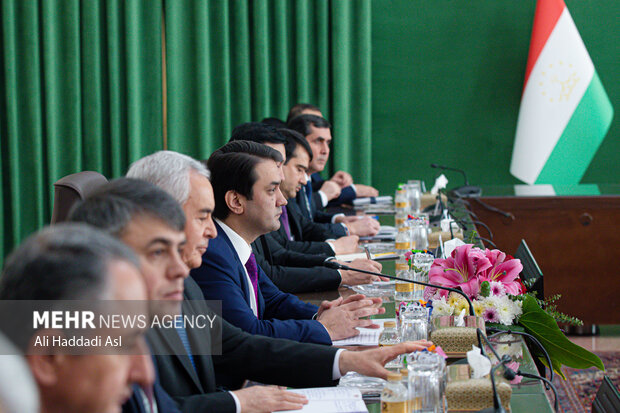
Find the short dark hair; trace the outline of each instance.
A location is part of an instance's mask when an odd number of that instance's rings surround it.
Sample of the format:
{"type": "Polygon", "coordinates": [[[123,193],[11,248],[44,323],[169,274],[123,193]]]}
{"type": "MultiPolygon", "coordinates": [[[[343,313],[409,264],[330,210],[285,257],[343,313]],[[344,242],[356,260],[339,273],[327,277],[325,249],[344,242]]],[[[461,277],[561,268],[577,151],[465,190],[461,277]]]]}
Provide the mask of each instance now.
{"type": "Polygon", "coordinates": [[[288,123],[294,118],[301,115],[303,111],[307,109],[315,111],[322,113],[322,111],[317,106],[307,103],[298,103],[291,107],[288,114],[287,119],[287,123],[288,123]]]}
{"type": "Polygon", "coordinates": [[[242,140],[245,141],[249,141],[263,144],[267,143],[280,144],[284,144],[286,140],[277,130],[275,127],[264,123],[254,122],[248,122],[239,125],[234,128],[229,142],[242,140]]]}
{"type": "Polygon", "coordinates": [[[148,215],[161,220],[174,230],[183,231],[185,226],[185,215],[179,203],[168,193],[155,185],[143,180],[128,178],[119,178],[103,186],[74,207],[68,216],[70,221],[87,223],[102,229],[116,237],[120,237],[128,224],[137,216],[148,215]]]}
{"type": "Polygon", "coordinates": [[[215,205],[213,216],[221,220],[227,218],[230,212],[225,200],[225,196],[228,191],[232,190],[244,196],[248,199],[252,199],[253,194],[252,189],[258,178],[255,171],[256,165],[265,160],[271,159],[276,162],[283,162],[281,153],[268,146],[254,142],[239,140],[241,141],[231,141],[214,152],[207,161],[207,165],[211,173],[211,181],[214,193],[215,205]]]}
{"type": "Polygon", "coordinates": [[[85,224],[75,223],[62,223],[43,229],[31,236],[12,252],[6,262],[0,282],[0,300],[101,300],[107,292],[109,264],[116,260],[128,262],[140,269],[138,260],[130,248],[102,231],[85,224]]]}
{"type": "Polygon", "coordinates": [[[274,117],[269,117],[261,120],[261,123],[277,128],[285,128],[287,123],[278,118],[274,117]]]}
{"type": "Polygon", "coordinates": [[[305,137],[311,133],[310,126],[313,126],[317,128],[327,128],[331,129],[331,124],[325,119],[319,116],[315,115],[307,114],[303,114],[305,115],[300,115],[294,118],[288,123],[287,127],[300,133],[305,137]]]}
{"type": "Polygon", "coordinates": [[[285,164],[287,164],[294,156],[295,151],[298,146],[302,146],[304,150],[308,153],[311,162],[313,157],[313,153],[311,148],[309,144],[302,134],[296,131],[289,129],[283,128],[278,130],[286,139],[285,149],[286,153],[286,159],[285,164]]]}

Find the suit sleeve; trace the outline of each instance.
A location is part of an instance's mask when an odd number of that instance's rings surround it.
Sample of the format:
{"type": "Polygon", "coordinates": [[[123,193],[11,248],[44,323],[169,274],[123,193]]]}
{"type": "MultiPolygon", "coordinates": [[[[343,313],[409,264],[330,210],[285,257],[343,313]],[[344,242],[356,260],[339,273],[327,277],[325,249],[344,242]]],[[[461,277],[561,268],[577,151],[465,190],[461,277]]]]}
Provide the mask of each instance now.
{"type": "Polygon", "coordinates": [[[328,206],[338,206],[343,204],[347,204],[351,205],[353,204],[353,200],[357,198],[355,190],[350,186],[349,186],[342,189],[340,195],[336,198],[328,202],[328,206]]]}
{"type": "Polygon", "coordinates": [[[339,273],[335,270],[322,267],[312,267],[308,268],[273,265],[261,254],[256,254],[257,263],[264,271],[274,284],[283,292],[295,293],[333,290],[339,287],[341,280],[339,273]]]}
{"type": "Polygon", "coordinates": [[[332,371],[334,360],[337,349],[330,346],[303,343],[248,334],[233,326],[224,320],[221,324],[222,338],[222,354],[213,358],[217,382],[231,388],[235,388],[246,379],[252,380],[267,384],[275,384],[301,388],[306,387],[312,387],[333,386],[332,371]]]}
{"type": "Polygon", "coordinates": [[[233,255],[224,253],[229,248],[223,241],[216,239],[212,240],[209,247],[203,257],[203,262],[200,268],[192,270],[191,275],[200,287],[207,300],[222,300],[222,316],[232,324],[250,333],[305,342],[310,342],[322,344],[332,344],[328,333],[321,323],[310,319],[317,310],[316,306],[304,303],[295,296],[279,291],[259,268],[259,290],[265,300],[265,311],[262,319],[257,318],[245,299],[240,282],[240,275],[245,276],[242,269],[237,268],[237,260],[233,255]]]}
{"type": "Polygon", "coordinates": [[[264,235],[270,247],[275,263],[283,265],[302,266],[310,266],[321,265],[322,261],[329,256],[334,256],[334,251],[325,241],[289,241],[283,233],[279,230],[264,235]],[[321,258],[314,258],[318,255],[321,258]]]}

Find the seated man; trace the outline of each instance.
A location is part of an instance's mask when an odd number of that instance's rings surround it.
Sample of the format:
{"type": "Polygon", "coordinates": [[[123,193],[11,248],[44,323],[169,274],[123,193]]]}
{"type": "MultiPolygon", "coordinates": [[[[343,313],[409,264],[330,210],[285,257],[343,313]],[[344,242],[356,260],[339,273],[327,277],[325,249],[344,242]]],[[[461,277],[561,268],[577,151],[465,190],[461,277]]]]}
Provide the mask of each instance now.
{"type": "MultiPolygon", "coordinates": [[[[44,229],[28,238],[11,254],[6,263],[0,283],[0,300],[146,300],[146,288],[140,272],[138,260],[129,248],[109,236],[86,225],[61,224],[44,229]]],[[[48,329],[42,333],[49,338],[37,347],[27,347],[28,343],[16,343],[28,354],[26,358],[39,389],[41,412],[69,412],[82,413],[119,411],[120,407],[130,396],[132,382],[149,388],[153,382],[153,367],[144,340],[144,332],[129,330],[122,336],[124,351],[117,354],[109,354],[101,348],[93,347],[88,354],[70,355],[75,349],[67,349],[67,355],[49,339],[50,335],[62,334],[62,330],[48,329]]]]}
{"type": "MultiPolygon", "coordinates": [[[[249,122],[238,125],[234,129],[230,141],[241,140],[250,141],[267,145],[281,153],[282,157],[285,158],[285,147],[286,139],[283,135],[282,130],[278,130],[271,126],[261,123],[253,122],[249,122]]],[[[313,223],[314,228],[321,236],[316,240],[320,241],[337,238],[339,240],[332,241],[329,246],[322,242],[314,249],[321,252],[334,251],[338,254],[344,254],[354,252],[355,247],[351,250],[345,248],[351,248],[353,236],[347,237],[349,230],[344,223],[313,223]]],[[[297,251],[297,245],[289,245],[290,249],[297,251]]],[[[277,166],[281,169],[281,165],[277,166]]]]}
{"type": "Polygon", "coordinates": [[[219,236],[211,241],[200,268],[191,271],[191,275],[200,286],[207,299],[222,300],[224,318],[235,325],[251,333],[302,341],[329,344],[333,341],[359,334],[355,327],[373,325],[371,321],[359,319],[378,312],[373,300],[368,299],[358,300],[324,310],[302,302],[295,296],[281,292],[258,266],[250,245],[261,235],[278,229],[281,206],[287,204],[279,189],[281,178],[278,166],[282,161],[282,154],[269,147],[249,141],[233,141],[214,152],[208,160],[215,197],[214,215],[219,236]]]}
{"type": "Polygon", "coordinates": [[[373,235],[378,232],[379,226],[377,222],[372,222],[368,216],[363,220],[359,220],[355,217],[340,217],[319,212],[330,201],[337,205],[352,202],[356,197],[371,196],[377,196],[378,192],[374,188],[359,184],[353,185],[350,175],[341,171],[336,174],[328,181],[324,181],[319,174],[325,167],[329,157],[331,139],[331,125],[324,119],[315,115],[299,115],[291,121],[288,127],[302,134],[311,146],[314,156],[308,171],[312,182],[308,182],[304,191],[300,192],[298,202],[303,211],[315,220],[322,222],[326,219],[340,220],[348,225],[352,233],[362,236],[373,235]],[[301,197],[305,194],[306,198],[301,197]]]}
{"type": "MultiPolygon", "coordinates": [[[[247,413],[301,408],[306,398],[275,387],[256,386],[228,392],[215,390],[224,386],[235,390],[247,379],[268,383],[301,387],[327,386],[347,372],[354,370],[365,375],[386,377],[387,372],[382,366],[397,355],[427,347],[430,342],[404,343],[396,346],[358,352],[352,352],[247,334],[218,317],[210,333],[196,329],[186,330],[188,339],[184,345],[176,336],[177,348],[181,344],[181,351],[171,356],[154,356],[162,387],[180,404],[184,413],[210,411],[247,413]],[[219,336],[221,355],[211,356],[205,351],[216,344],[219,336]]],[[[93,194],[72,212],[71,219],[88,222],[115,234],[135,250],[141,261],[150,299],[178,301],[179,280],[186,279],[180,287],[185,300],[191,300],[202,308],[203,314],[213,314],[203,301],[203,296],[180,261],[192,267],[200,263],[201,248],[215,235],[210,212],[214,209],[213,191],[208,179],[209,172],[198,162],[184,155],[171,152],[159,152],[136,162],[129,171],[142,173],[157,182],[182,203],[184,209],[168,194],[146,182],[132,179],[120,179],[112,182],[93,194]],[[183,226],[183,209],[189,217],[183,226]]],[[[148,342],[159,347],[168,346],[173,338],[150,334],[148,342]]]]}

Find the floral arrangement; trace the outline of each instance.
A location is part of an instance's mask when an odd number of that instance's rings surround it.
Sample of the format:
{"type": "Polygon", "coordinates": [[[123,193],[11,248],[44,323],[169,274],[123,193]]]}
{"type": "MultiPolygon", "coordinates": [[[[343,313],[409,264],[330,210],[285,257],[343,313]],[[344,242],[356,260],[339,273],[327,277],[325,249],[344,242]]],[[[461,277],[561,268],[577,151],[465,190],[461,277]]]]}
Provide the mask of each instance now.
{"type": "MultiPolygon", "coordinates": [[[[593,366],[604,369],[602,362],[596,355],[574,344],[566,338],[557,325],[557,321],[579,324],[579,320],[557,312],[553,304],[560,296],[554,296],[547,300],[539,300],[533,293],[529,293],[519,276],[523,268],[521,261],[498,250],[480,249],[468,243],[456,248],[447,259],[435,259],[429,272],[429,283],[459,289],[469,296],[474,307],[475,314],[483,318],[488,327],[518,331],[524,331],[536,337],[544,346],[550,357],[554,370],[562,376],[561,365],[577,368],[587,368],[593,366]]],[[[463,296],[452,292],[426,287],[423,298],[430,301],[433,308],[433,315],[459,315],[463,309],[469,311],[469,305],[463,296]]]]}

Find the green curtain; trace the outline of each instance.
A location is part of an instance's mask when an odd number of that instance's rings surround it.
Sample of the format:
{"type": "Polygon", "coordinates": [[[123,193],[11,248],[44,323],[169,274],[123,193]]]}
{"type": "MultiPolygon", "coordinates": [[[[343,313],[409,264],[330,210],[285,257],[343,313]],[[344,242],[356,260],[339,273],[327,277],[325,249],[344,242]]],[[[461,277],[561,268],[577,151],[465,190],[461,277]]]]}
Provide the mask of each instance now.
{"type": "Polygon", "coordinates": [[[334,125],[334,139],[331,170],[343,169],[351,172],[357,181],[371,183],[371,51],[370,0],[273,0],[269,1],[219,0],[165,0],[165,15],[168,122],[167,126],[168,148],[202,159],[227,141],[234,126],[242,122],[255,121],[274,116],[284,119],[293,103],[304,102],[316,104],[334,125]]]}
{"type": "Polygon", "coordinates": [[[162,148],[162,88],[161,53],[162,2],[152,0],[89,0],[3,0],[1,4],[0,60],[0,159],[2,186],[0,193],[0,257],[4,257],[23,238],[49,222],[53,201],[53,182],[66,175],[84,170],[96,170],[110,178],[122,175],[131,161],[162,148]]]}

